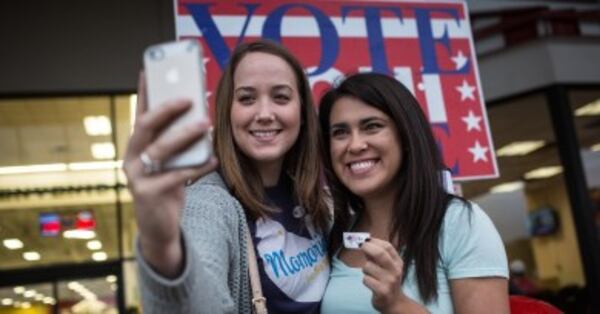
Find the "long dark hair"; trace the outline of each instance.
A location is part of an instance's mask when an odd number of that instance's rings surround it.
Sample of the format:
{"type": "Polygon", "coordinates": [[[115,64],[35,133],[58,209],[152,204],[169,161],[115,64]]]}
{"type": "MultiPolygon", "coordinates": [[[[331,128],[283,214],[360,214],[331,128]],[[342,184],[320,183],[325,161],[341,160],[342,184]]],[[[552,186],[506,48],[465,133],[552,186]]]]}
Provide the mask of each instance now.
{"type": "MultiPolygon", "coordinates": [[[[408,266],[414,264],[419,291],[422,299],[427,302],[437,298],[437,274],[436,267],[440,256],[438,244],[441,226],[448,204],[455,196],[448,194],[445,189],[441,170],[445,168],[428,121],[417,101],[407,88],[393,78],[381,74],[371,73],[351,75],[326,93],[321,100],[319,110],[319,117],[324,137],[324,151],[329,153],[331,144],[330,133],[330,116],[333,105],[342,97],[350,97],[358,100],[383,112],[391,118],[396,125],[398,138],[402,153],[402,164],[396,177],[398,190],[392,216],[389,238],[392,242],[398,240],[397,244],[405,248],[403,254],[405,278],[408,271],[408,266]]],[[[329,254],[335,254],[341,245],[342,233],[351,227],[352,217],[349,207],[359,216],[364,212],[364,201],[341,183],[334,173],[331,158],[324,158],[326,175],[334,202],[334,223],[329,244],[329,254]]]]}
{"type": "Polygon", "coordinates": [[[329,210],[325,201],[325,193],[322,187],[321,136],[316,112],[313,101],[310,85],[298,60],[284,47],[274,42],[266,40],[259,40],[241,44],[234,50],[227,66],[223,72],[216,91],[216,112],[214,130],[214,145],[215,155],[220,159],[220,172],[231,191],[252,218],[268,216],[273,210],[266,204],[264,187],[260,176],[248,158],[237,147],[234,140],[231,125],[231,110],[233,102],[234,76],[237,67],[244,57],[251,53],[265,53],[279,57],[289,65],[295,75],[300,102],[301,118],[302,122],[297,140],[291,149],[287,152],[282,170],[288,169],[288,173],[293,181],[295,196],[311,216],[316,227],[325,230],[330,220],[329,210]]]}

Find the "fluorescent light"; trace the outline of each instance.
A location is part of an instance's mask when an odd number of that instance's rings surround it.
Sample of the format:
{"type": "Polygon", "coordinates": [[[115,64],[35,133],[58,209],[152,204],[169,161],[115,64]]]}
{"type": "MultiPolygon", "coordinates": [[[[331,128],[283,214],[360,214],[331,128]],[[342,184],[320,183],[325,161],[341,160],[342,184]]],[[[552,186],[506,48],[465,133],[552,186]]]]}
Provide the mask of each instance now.
{"type": "Polygon", "coordinates": [[[21,286],[18,286],[13,289],[13,290],[15,294],[21,294],[25,292],[26,291],[25,287],[21,286]]]}
{"type": "Polygon", "coordinates": [[[63,236],[64,238],[75,239],[92,239],[96,237],[96,235],[95,231],[91,230],[79,230],[75,229],[77,230],[67,230],[63,232],[63,236]]]}
{"type": "Polygon", "coordinates": [[[56,164],[48,164],[32,165],[22,166],[0,167],[0,175],[13,174],[29,173],[46,172],[52,172],[67,171],[67,165],[63,163],[58,163],[56,164]]]}
{"type": "Polygon", "coordinates": [[[12,239],[7,239],[3,240],[3,243],[5,247],[11,250],[21,249],[24,246],[22,241],[18,239],[14,238],[10,238],[12,239]]]}
{"type": "Polygon", "coordinates": [[[8,306],[13,304],[13,300],[10,298],[4,298],[3,300],[2,298],[1,304],[5,306],[8,306]]]}
{"type": "Polygon", "coordinates": [[[598,99],[590,103],[575,110],[575,115],[578,116],[587,116],[600,115],[600,99],[598,99]]]}
{"type": "Polygon", "coordinates": [[[514,142],[507,145],[497,150],[497,156],[522,156],[530,153],[544,146],[546,141],[540,140],[537,141],[528,141],[514,142]]]}
{"type": "Polygon", "coordinates": [[[87,248],[91,250],[98,250],[102,248],[102,243],[98,240],[87,241],[87,248]]]}
{"type": "Polygon", "coordinates": [[[37,293],[37,291],[33,290],[28,290],[23,293],[23,295],[24,297],[29,298],[35,297],[35,296],[37,293]]]}
{"type": "Polygon", "coordinates": [[[85,130],[88,135],[93,136],[109,135],[112,133],[112,129],[110,120],[107,116],[102,115],[98,116],[87,116],[83,119],[85,130]]]}
{"type": "Polygon", "coordinates": [[[115,283],[117,281],[117,277],[114,275],[110,275],[106,277],[106,281],[109,283],[115,283]]]}
{"type": "Polygon", "coordinates": [[[492,193],[505,193],[514,191],[519,190],[524,188],[524,183],[521,181],[512,181],[514,182],[509,182],[497,185],[491,188],[490,191],[492,193]]]}
{"type": "MultiPolygon", "coordinates": [[[[41,259],[41,255],[37,252],[33,251],[23,252],[23,258],[28,261],[36,261],[41,259]]],[[[24,292],[27,293],[27,292],[28,291],[24,292]]]]}
{"type": "Polygon", "coordinates": [[[72,290],[76,290],[82,287],[82,285],[76,281],[72,281],[67,284],[67,287],[72,290]]]}
{"type": "Polygon", "coordinates": [[[596,144],[595,144],[590,147],[590,149],[591,151],[596,152],[600,151],[600,143],[596,144]]]}
{"type": "Polygon", "coordinates": [[[532,170],[524,174],[525,179],[540,179],[549,177],[553,176],[562,172],[562,167],[560,166],[552,166],[548,167],[543,167],[532,170]]]}
{"type": "Polygon", "coordinates": [[[80,294],[86,299],[89,300],[97,300],[97,296],[93,293],[89,291],[86,291],[80,294]]]}
{"type": "Polygon", "coordinates": [[[33,173],[46,172],[63,172],[68,170],[72,171],[99,170],[122,169],[123,160],[119,160],[117,161],[106,161],[84,162],[77,162],[65,164],[49,164],[31,165],[7,167],[0,167],[0,175],[33,173]]]}
{"type": "Polygon", "coordinates": [[[122,160],[117,161],[107,161],[87,162],[83,162],[73,163],[67,164],[67,168],[72,171],[93,170],[103,170],[118,169],[122,167],[122,160]]]}
{"type": "Polygon", "coordinates": [[[96,252],[92,254],[92,259],[95,261],[105,261],[107,258],[107,254],[104,252],[96,252]]]}
{"type": "Polygon", "coordinates": [[[42,301],[44,299],[44,295],[40,293],[39,293],[35,295],[35,300],[38,301],[42,301]]]}
{"type": "Polygon", "coordinates": [[[115,148],[112,142],[103,142],[101,143],[95,143],[91,144],[91,151],[93,158],[98,159],[111,159],[115,157],[115,148]]]}
{"type": "Polygon", "coordinates": [[[30,308],[31,306],[32,305],[28,302],[22,302],[21,304],[21,308],[26,309],[30,308]]]}
{"type": "Polygon", "coordinates": [[[43,303],[48,304],[54,304],[55,302],[54,298],[50,297],[46,297],[43,299],[43,303]]]}

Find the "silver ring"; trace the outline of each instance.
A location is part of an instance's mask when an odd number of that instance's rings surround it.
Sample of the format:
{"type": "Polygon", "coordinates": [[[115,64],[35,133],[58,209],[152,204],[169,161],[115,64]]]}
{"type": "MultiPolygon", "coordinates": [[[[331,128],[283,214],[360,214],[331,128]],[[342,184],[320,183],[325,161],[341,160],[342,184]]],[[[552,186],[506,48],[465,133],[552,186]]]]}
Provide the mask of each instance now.
{"type": "Polygon", "coordinates": [[[159,172],[163,169],[160,162],[156,160],[152,160],[146,152],[142,152],[139,157],[141,161],[143,166],[143,170],[145,174],[151,174],[159,172]]]}

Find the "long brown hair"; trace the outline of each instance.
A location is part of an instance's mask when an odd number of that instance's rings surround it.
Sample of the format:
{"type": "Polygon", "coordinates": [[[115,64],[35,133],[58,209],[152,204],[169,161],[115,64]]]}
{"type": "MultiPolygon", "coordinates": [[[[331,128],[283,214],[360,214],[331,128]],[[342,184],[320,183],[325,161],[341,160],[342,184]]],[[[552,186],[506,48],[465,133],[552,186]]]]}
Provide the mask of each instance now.
{"type": "MultiPolygon", "coordinates": [[[[414,264],[419,291],[422,299],[427,302],[437,297],[437,264],[440,257],[438,242],[441,226],[448,204],[456,196],[448,194],[445,190],[441,171],[444,167],[442,159],[429,124],[417,101],[407,88],[393,78],[381,74],[366,73],[351,75],[338,86],[328,91],[321,100],[319,110],[319,117],[324,137],[325,152],[330,152],[330,115],[334,102],[343,97],[355,98],[383,112],[391,118],[397,127],[397,137],[402,147],[402,164],[396,176],[398,191],[392,214],[390,239],[399,239],[399,245],[406,247],[403,253],[404,267],[404,277],[407,273],[409,265],[414,264]]],[[[351,227],[352,217],[349,206],[360,216],[365,209],[363,200],[344,186],[334,173],[331,158],[324,158],[327,177],[334,202],[334,222],[329,245],[329,253],[334,255],[341,246],[342,232],[351,227]]]]}
{"type": "Polygon", "coordinates": [[[214,132],[214,151],[220,162],[220,172],[232,193],[244,207],[249,215],[254,219],[267,216],[274,210],[265,203],[265,194],[263,182],[258,172],[249,159],[238,148],[234,141],[231,124],[231,110],[233,102],[234,80],[234,74],[238,65],[247,54],[257,52],[266,53],[279,57],[285,61],[293,71],[297,82],[297,87],[300,98],[301,124],[299,135],[295,143],[287,153],[281,170],[288,169],[287,173],[293,181],[295,196],[300,203],[312,217],[316,227],[326,230],[330,215],[326,203],[321,177],[322,171],[320,134],[317,116],[313,104],[311,89],[302,67],[296,58],[281,45],[267,40],[259,40],[253,42],[240,44],[234,51],[229,62],[220,79],[216,93],[216,112],[214,132]]]}

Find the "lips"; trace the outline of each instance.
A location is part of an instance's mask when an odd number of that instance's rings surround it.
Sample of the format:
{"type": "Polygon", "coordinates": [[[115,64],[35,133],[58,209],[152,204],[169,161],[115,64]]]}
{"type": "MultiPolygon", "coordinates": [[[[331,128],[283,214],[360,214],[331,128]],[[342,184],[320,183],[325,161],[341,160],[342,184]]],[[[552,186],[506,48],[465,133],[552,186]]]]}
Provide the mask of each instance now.
{"type": "Polygon", "coordinates": [[[348,163],[347,166],[351,173],[354,174],[363,174],[368,172],[377,164],[378,160],[379,159],[361,159],[363,160],[359,160],[348,163]]]}

